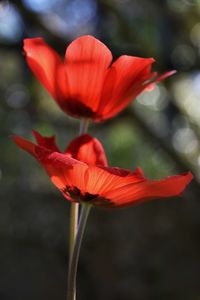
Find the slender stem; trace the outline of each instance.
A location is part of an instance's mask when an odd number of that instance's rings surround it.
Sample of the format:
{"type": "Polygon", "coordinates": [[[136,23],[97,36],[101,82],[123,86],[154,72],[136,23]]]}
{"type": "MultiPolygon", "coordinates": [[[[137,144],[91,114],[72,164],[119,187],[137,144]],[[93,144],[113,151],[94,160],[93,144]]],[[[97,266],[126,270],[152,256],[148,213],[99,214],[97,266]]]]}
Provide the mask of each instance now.
{"type": "MultiPolygon", "coordinates": [[[[79,210],[79,204],[77,203],[71,203],[70,220],[70,230],[69,247],[69,257],[71,256],[74,244],[75,239],[76,237],[78,224],[79,210]]],[[[89,119],[82,119],[80,123],[79,135],[86,133],[89,125],[89,119]]]]}
{"type": "Polygon", "coordinates": [[[90,120],[89,119],[85,119],[85,118],[81,120],[80,124],[79,135],[81,135],[87,132],[90,120]]]}
{"type": "Polygon", "coordinates": [[[83,204],[82,207],[79,224],[77,233],[74,245],[72,254],[70,258],[69,264],[68,281],[67,300],[75,300],[76,298],[76,278],[78,262],[80,251],[81,244],[87,220],[91,207],[91,205],[85,204],[83,204]]]}
{"type": "Polygon", "coordinates": [[[72,201],[70,211],[70,230],[69,247],[69,258],[72,255],[73,247],[77,232],[78,222],[79,208],[79,204],[77,203],[73,203],[72,201]]]}

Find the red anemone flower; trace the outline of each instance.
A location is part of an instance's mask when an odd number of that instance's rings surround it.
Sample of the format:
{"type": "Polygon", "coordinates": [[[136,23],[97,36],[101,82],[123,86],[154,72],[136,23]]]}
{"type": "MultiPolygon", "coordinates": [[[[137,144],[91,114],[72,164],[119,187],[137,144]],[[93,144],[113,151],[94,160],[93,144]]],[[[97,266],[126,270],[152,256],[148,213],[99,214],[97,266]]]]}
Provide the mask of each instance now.
{"type": "Polygon", "coordinates": [[[103,121],[116,115],[122,110],[143,91],[154,83],[158,82],[173,74],[175,71],[168,72],[158,77],[156,72],[151,73],[151,68],[154,58],[145,58],[123,55],[119,57],[116,61],[112,63],[112,55],[110,51],[102,42],[91,36],[82,36],[73,41],[67,48],[64,63],[57,53],[44,42],[42,38],[24,39],[24,50],[29,67],[37,78],[49,92],[64,112],[74,117],[91,119],[96,122],[103,121]]]}
{"type": "Polygon", "coordinates": [[[17,136],[14,137],[15,143],[20,147],[34,156],[43,166],[54,184],[62,193],[67,200],[75,202],[85,202],[90,203],[96,206],[108,208],[125,207],[142,201],[165,197],[170,197],[180,195],[191,180],[193,176],[190,172],[179,175],[173,176],[160,180],[149,180],[144,177],[142,170],[138,168],[133,172],[121,168],[108,167],[106,157],[102,145],[98,140],[87,135],[83,135],[73,140],[67,148],[64,153],[60,153],[59,149],[55,143],[54,137],[47,138],[34,131],[34,135],[37,141],[38,145],[17,136]]]}

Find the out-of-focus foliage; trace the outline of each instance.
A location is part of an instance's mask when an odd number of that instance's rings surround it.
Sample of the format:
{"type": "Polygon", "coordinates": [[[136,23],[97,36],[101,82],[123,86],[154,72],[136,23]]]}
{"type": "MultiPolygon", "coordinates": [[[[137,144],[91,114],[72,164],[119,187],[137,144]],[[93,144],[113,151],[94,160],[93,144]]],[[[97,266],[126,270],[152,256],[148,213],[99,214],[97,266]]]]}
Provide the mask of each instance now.
{"type": "Polygon", "coordinates": [[[70,118],[62,113],[45,90],[40,85],[28,70],[22,51],[22,41],[24,37],[43,36],[63,57],[67,44],[78,36],[85,34],[93,34],[107,44],[112,51],[114,58],[124,54],[156,58],[155,68],[161,72],[177,68],[177,74],[156,86],[151,92],[144,93],[117,117],[103,124],[92,125],[89,131],[102,141],[111,165],[134,169],[137,166],[141,166],[149,178],[158,178],[190,170],[194,173],[195,179],[181,199],[162,200],[119,211],[94,210],[89,221],[79,265],[78,299],[113,300],[129,299],[196,300],[200,299],[200,245],[199,241],[200,223],[199,183],[200,177],[200,0],[165,0],[161,1],[135,0],[21,0],[21,1],[0,1],[0,152],[0,239],[1,243],[0,258],[0,299],[5,300],[54,300],[65,299],[66,282],[69,205],[51,184],[39,165],[30,157],[16,148],[9,136],[16,133],[30,139],[32,127],[47,135],[56,134],[59,145],[64,149],[66,144],[78,134],[78,121],[70,118]]]}

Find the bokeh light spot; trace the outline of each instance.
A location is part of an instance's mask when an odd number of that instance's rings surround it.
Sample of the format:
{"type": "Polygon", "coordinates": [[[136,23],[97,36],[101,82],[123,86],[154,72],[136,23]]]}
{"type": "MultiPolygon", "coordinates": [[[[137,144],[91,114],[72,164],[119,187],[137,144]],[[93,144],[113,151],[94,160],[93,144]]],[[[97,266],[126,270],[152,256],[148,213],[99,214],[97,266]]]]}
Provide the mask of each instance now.
{"type": "Polygon", "coordinates": [[[173,86],[173,90],[175,98],[175,100],[177,104],[185,114],[189,116],[191,120],[197,124],[198,125],[200,125],[200,73],[199,72],[192,74],[189,76],[182,76],[175,82],[173,86]]]}
{"type": "Polygon", "coordinates": [[[63,1],[61,0],[23,0],[23,2],[27,8],[39,13],[46,13],[54,9],[57,4],[57,6],[63,1]]]}
{"type": "Polygon", "coordinates": [[[197,150],[199,143],[197,138],[194,132],[191,128],[187,127],[185,128],[179,128],[175,133],[173,136],[173,145],[176,150],[181,153],[185,154],[189,154],[197,150]]]}
{"type": "Polygon", "coordinates": [[[6,100],[9,106],[13,108],[20,109],[25,107],[29,101],[30,100],[30,96],[28,91],[26,87],[24,85],[20,84],[14,84],[7,89],[6,94],[6,100]]]}
{"type": "Polygon", "coordinates": [[[152,91],[142,93],[137,99],[139,103],[143,105],[148,107],[150,109],[156,111],[160,111],[164,109],[165,109],[168,104],[167,92],[165,88],[162,86],[155,85],[152,91]]]}
{"type": "Polygon", "coordinates": [[[198,47],[200,46],[200,23],[196,23],[193,27],[190,33],[190,38],[193,44],[198,47]]]}
{"type": "Polygon", "coordinates": [[[6,1],[4,1],[0,3],[0,39],[4,39],[8,42],[16,42],[21,38],[23,31],[23,24],[20,16],[15,6],[6,1]]]}

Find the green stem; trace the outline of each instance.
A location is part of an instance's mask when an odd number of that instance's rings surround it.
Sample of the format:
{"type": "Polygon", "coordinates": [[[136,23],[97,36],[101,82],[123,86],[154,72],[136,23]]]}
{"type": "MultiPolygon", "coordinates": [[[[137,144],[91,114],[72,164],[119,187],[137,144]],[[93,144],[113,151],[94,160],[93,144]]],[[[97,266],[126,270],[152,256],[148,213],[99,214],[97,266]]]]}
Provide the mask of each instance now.
{"type": "Polygon", "coordinates": [[[91,207],[91,205],[86,204],[82,204],[82,208],[80,218],[78,229],[73,249],[72,255],[71,255],[69,263],[68,280],[67,300],[75,300],[76,298],[76,278],[78,262],[80,251],[81,244],[87,220],[91,207]]]}
{"type": "Polygon", "coordinates": [[[70,230],[69,247],[69,258],[72,254],[73,249],[75,238],[76,238],[78,223],[79,208],[79,204],[77,203],[73,203],[72,201],[70,211],[70,230]]]}
{"type": "MultiPolygon", "coordinates": [[[[71,203],[70,220],[70,230],[69,247],[69,257],[71,256],[74,244],[75,239],[76,237],[78,224],[79,210],[79,204],[77,203],[71,203]]],[[[82,119],[80,123],[79,135],[86,133],[89,125],[89,119],[82,119]]]]}

